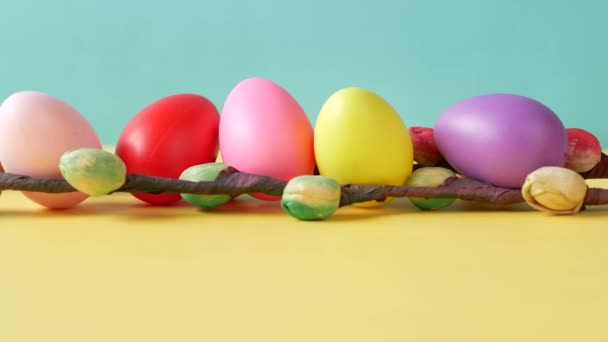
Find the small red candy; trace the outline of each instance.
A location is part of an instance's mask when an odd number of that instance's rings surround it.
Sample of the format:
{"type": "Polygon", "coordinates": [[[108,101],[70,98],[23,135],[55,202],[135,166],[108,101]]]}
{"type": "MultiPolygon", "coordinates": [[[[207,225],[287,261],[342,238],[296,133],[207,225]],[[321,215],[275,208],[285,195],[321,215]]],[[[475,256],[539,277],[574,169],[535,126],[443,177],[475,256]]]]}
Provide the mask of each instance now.
{"type": "Polygon", "coordinates": [[[568,128],[566,130],[568,138],[568,147],[567,160],[565,166],[567,168],[580,173],[586,172],[592,169],[601,160],[601,145],[598,139],[594,135],[587,131],[579,128],[568,128]]]}
{"type": "Polygon", "coordinates": [[[435,142],[433,132],[433,128],[419,127],[410,127],[409,131],[412,141],[414,149],[414,159],[420,166],[436,166],[443,158],[435,142]]]}

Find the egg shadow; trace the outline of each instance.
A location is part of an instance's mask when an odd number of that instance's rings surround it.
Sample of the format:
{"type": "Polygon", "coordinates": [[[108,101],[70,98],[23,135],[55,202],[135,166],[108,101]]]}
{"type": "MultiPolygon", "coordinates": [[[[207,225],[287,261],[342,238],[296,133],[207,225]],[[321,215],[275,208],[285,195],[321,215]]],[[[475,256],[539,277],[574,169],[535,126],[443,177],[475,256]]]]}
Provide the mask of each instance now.
{"type": "Polygon", "coordinates": [[[109,217],[128,220],[131,219],[173,219],[188,216],[188,214],[197,210],[184,201],[175,202],[169,205],[153,205],[141,201],[129,199],[125,200],[122,198],[118,201],[106,198],[90,198],[74,207],[63,209],[52,209],[41,206],[33,207],[28,206],[22,209],[0,210],[0,217],[5,217],[29,219],[34,218],[55,219],[76,218],[89,217],[93,218],[98,217],[109,217]]]}
{"type": "Polygon", "coordinates": [[[109,213],[115,216],[118,220],[125,221],[139,221],[162,220],[173,220],[190,218],[198,213],[197,208],[182,200],[180,201],[164,205],[151,204],[143,202],[136,203],[124,204],[114,210],[109,210],[109,213]]]}
{"type": "Polygon", "coordinates": [[[25,208],[17,210],[0,210],[0,217],[11,218],[18,218],[29,219],[34,218],[55,219],[59,218],[63,219],[68,218],[77,218],[85,216],[101,216],[115,213],[121,209],[120,207],[114,204],[107,204],[97,203],[95,204],[81,204],[75,207],[63,209],[52,209],[43,207],[31,208],[25,208]]]}
{"type": "Polygon", "coordinates": [[[397,198],[388,203],[372,207],[360,207],[352,205],[340,207],[328,218],[321,220],[300,220],[303,222],[355,222],[367,221],[377,219],[384,217],[400,216],[404,215],[405,218],[412,210],[413,206],[409,205],[402,199],[397,198]]]}
{"type": "Polygon", "coordinates": [[[429,216],[429,220],[435,218],[439,215],[453,215],[458,216],[464,213],[493,214],[498,212],[505,215],[514,214],[520,214],[523,212],[536,212],[525,203],[520,203],[509,205],[499,205],[469,201],[457,200],[451,205],[445,208],[429,210],[422,210],[416,207],[406,198],[398,198],[382,206],[366,208],[351,206],[344,208],[339,208],[336,213],[326,220],[332,222],[340,222],[357,221],[375,219],[383,217],[390,217],[399,216],[404,219],[393,222],[396,224],[406,223],[411,219],[415,217],[418,223],[421,216],[429,216]]]}
{"type": "Polygon", "coordinates": [[[261,214],[268,215],[274,215],[286,214],[282,208],[279,201],[268,201],[256,199],[248,196],[240,196],[221,206],[210,209],[199,208],[198,212],[213,215],[257,215],[261,214]]]}

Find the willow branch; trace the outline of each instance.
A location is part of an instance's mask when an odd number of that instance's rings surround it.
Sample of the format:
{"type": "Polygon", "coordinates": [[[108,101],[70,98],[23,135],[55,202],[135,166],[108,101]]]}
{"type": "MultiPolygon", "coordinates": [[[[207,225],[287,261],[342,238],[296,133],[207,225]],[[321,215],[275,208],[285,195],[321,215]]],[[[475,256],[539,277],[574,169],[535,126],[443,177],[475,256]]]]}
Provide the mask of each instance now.
{"type": "Polygon", "coordinates": [[[463,200],[486,202],[490,202],[496,204],[512,204],[524,201],[520,190],[498,187],[470,179],[460,179],[456,177],[450,177],[439,186],[435,187],[382,186],[366,185],[342,185],[341,206],[349,205],[355,203],[375,200],[382,201],[388,197],[408,197],[431,198],[455,198],[463,200]]]}
{"type": "Polygon", "coordinates": [[[605,155],[607,154],[603,152],[602,151],[600,160],[590,171],[580,174],[586,179],[595,179],[608,178],[608,155],[605,155]]]}
{"type": "MultiPolygon", "coordinates": [[[[599,179],[608,178],[608,155],[602,151],[600,160],[592,169],[586,172],[579,174],[585,179],[599,179]]],[[[442,167],[450,170],[458,174],[459,172],[450,164],[444,159],[441,159],[434,167],[442,167]]],[[[415,164],[413,168],[415,170],[425,166],[415,164]]]]}
{"type": "MultiPolygon", "coordinates": [[[[341,186],[341,195],[340,206],[347,206],[355,203],[371,201],[382,201],[388,197],[449,198],[506,205],[524,202],[520,189],[502,188],[471,179],[463,179],[456,177],[452,177],[436,187],[387,186],[364,184],[346,184],[341,186]]],[[[245,194],[260,193],[276,196],[281,196],[287,182],[275,178],[244,173],[232,168],[228,168],[219,175],[215,181],[203,181],[197,182],[135,174],[128,174],[125,184],[114,192],[147,193],[157,194],[164,193],[218,194],[226,194],[234,197],[245,194]]],[[[60,179],[37,178],[9,173],[0,173],[0,190],[9,190],[54,193],[64,193],[77,191],[67,181],[60,179]]],[[[608,204],[608,189],[589,188],[585,200],[585,205],[601,205],[608,204]]]]}
{"type": "Polygon", "coordinates": [[[230,167],[220,173],[215,181],[204,181],[198,182],[179,180],[169,178],[153,177],[137,174],[131,174],[127,176],[126,183],[115,192],[129,192],[133,193],[144,192],[155,194],[164,193],[214,194],[225,194],[235,197],[242,194],[261,193],[276,196],[281,196],[287,183],[285,181],[266,176],[262,176],[239,172],[230,167]]]}

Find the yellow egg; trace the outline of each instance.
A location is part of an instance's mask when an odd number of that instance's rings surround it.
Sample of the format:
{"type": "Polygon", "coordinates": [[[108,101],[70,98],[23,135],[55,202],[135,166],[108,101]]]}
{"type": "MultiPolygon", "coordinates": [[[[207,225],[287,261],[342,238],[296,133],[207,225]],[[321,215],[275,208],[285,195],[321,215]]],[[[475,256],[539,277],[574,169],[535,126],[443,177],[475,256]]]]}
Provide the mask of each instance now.
{"type": "MultiPolygon", "coordinates": [[[[413,166],[413,146],[407,127],[395,109],[384,99],[372,91],[355,87],[350,87],[339,90],[328,98],[320,110],[316,123],[314,141],[315,158],[321,175],[332,177],[342,184],[403,185],[411,174],[413,166]]],[[[377,206],[392,200],[389,198],[383,202],[374,201],[356,204],[363,207],[377,206]]]]}

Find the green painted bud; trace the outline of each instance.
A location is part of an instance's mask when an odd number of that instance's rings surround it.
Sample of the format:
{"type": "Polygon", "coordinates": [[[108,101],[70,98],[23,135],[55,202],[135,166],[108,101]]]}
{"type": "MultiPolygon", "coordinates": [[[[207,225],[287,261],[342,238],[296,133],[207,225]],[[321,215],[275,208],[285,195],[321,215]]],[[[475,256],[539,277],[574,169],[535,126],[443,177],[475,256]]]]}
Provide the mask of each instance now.
{"type": "MultiPolygon", "coordinates": [[[[440,185],[447,179],[455,176],[454,172],[448,169],[440,167],[424,167],[414,171],[408,179],[405,185],[415,187],[435,187],[440,185]]],[[[456,200],[453,198],[423,198],[409,197],[410,202],[419,209],[424,210],[441,209],[450,205],[456,200]]]]}
{"type": "MultiPolygon", "coordinates": [[[[183,171],[179,178],[180,180],[195,181],[193,182],[204,181],[214,181],[220,173],[228,167],[225,163],[207,163],[205,164],[195,165],[190,167],[183,171]]],[[[221,194],[205,195],[207,194],[181,194],[181,196],[184,200],[193,205],[202,208],[209,209],[218,207],[228,202],[233,198],[229,195],[221,194]]]]}
{"type": "Polygon", "coordinates": [[[68,151],[63,154],[60,159],[59,166],[60,171],[65,180],[73,187],[80,192],[93,196],[105,195],[114,191],[121,187],[126,182],[126,167],[123,161],[119,157],[112,153],[104,150],[91,148],[82,148],[74,150],[68,151]]]}
{"type": "Polygon", "coordinates": [[[301,220],[322,220],[332,215],[339,207],[341,192],[341,186],[335,179],[324,176],[306,175],[295,177],[289,181],[284,190],[281,201],[281,207],[291,216],[301,220]]]}

